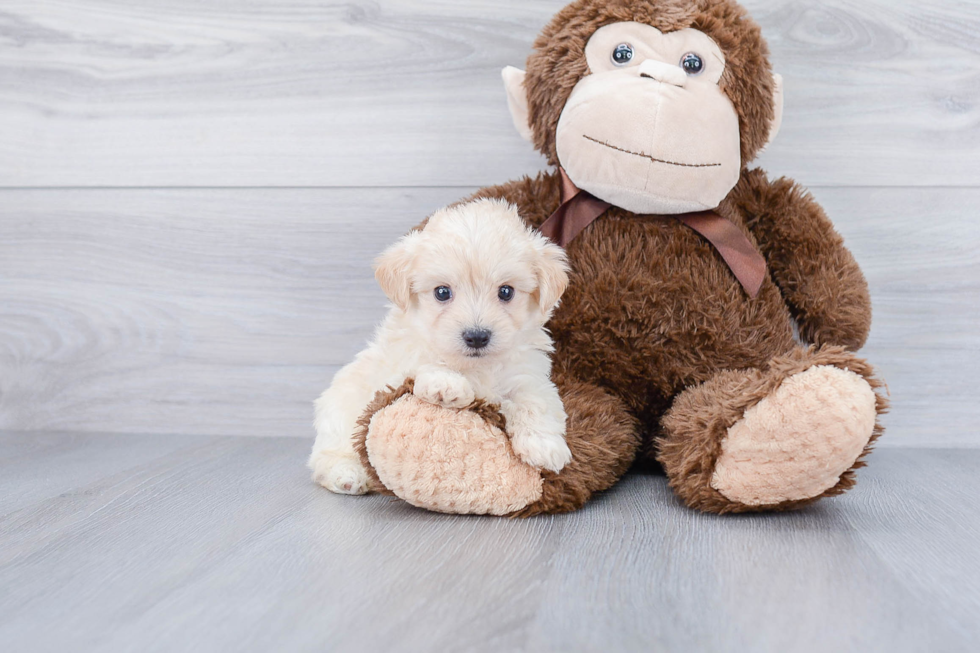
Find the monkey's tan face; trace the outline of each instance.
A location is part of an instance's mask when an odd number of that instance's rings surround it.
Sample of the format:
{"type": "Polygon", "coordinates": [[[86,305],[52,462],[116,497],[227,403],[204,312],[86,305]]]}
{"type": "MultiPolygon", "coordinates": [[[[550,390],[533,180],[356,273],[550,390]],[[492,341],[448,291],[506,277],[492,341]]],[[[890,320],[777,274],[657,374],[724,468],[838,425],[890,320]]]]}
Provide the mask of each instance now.
{"type": "Polygon", "coordinates": [[[562,165],[577,186],[604,200],[635,213],[675,214],[716,208],[738,182],[741,167],[740,134],[736,109],[719,86],[726,60],[716,43],[700,31],[688,29],[666,34],[642,23],[618,23],[598,29],[587,44],[586,56],[590,72],[575,87],[561,115],[557,130],[557,152],[562,165]]]}

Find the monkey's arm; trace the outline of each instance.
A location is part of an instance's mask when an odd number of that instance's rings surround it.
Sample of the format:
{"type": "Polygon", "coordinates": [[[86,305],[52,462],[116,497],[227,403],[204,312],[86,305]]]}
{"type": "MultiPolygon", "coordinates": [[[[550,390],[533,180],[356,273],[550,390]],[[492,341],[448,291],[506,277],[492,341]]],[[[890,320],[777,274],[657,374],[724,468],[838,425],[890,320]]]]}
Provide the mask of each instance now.
{"type": "Polygon", "coordinates": [[[539,227],[557,209],[560,202],[560,179],[557,172],[551,173],[544,172],[534,177],[527,177],[501,185],[484,188],[465,201],[488,198],[505,200],[517,206],[519,214],[530,226],[539,227]]]}
{"type": "MultiPolygon", "coordinates": [[[[457,203],[462,204],[481,199],[501,199],[517,206],[519,213],[528,225],[537,228],[557,209],[560,202],[560,178],[557,172],[552,173],[542,172],[533,178],[527,177],[495,186],[486,187],[457,203]]],[[[415,226],[414,230],[423,230],[429,219],[427,218],[415,226]]]]}
{"type": "Polygon", "coordinates": [[[809,343],[841,345],[855,352],[865,344],[870,330],[872,311],[867,282],[857,263],[819,204],[801,187],[786,178],[770,182],[761,170],[753,170],[744,174],[732,196],[741,210],[768,263],[771,275],[786,299],[799,325],[801,337],[809,343]]]}

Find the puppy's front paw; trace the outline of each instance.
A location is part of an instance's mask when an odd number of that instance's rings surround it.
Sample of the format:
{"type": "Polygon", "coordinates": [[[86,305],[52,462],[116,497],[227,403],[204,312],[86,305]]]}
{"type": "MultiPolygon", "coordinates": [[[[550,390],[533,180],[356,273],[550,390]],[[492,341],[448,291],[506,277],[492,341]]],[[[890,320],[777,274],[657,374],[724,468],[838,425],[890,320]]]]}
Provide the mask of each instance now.
{"type": "Polygon", "coordinates": [[[555,435],[537,434],[526,434],[518,433],[513,436],[511,441],[514,450],[521,459],[531,466],[557,472],[561,471],[572,459],[572,454],[563,437],[555,435]]]}
{"type": "Polygon", "coordinates": [[[321,452],[314,455],[310,463],[313,470],[313,477],[314,481],[334,493],[350,495],[363,495],[370,491],[368,475],[358,459],[348,456],[340,456],[326,452],[321,452]]]}
{"type": "Polygon", "coordinates": [[[414,394],[425,402],[450,408],[464,408],[472,404],[475,399],[475,393],[469,381],[460,374],[445,372],[436,372],[432,373],[420,374],[415,383],[414,394]]]}

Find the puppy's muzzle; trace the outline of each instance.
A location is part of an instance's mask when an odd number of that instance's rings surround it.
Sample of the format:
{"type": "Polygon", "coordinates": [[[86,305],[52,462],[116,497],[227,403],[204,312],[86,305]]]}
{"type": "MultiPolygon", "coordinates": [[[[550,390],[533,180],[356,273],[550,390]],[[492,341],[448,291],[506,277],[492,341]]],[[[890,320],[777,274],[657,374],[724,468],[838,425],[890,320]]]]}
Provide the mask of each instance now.
{"type": "Polygon", "coordinates": [[[492,332],[485,329],[470,329],[463,332],[462,336],[463,340],[467,347],[473,350],[481,350],[487,347],[491,340],[492,332]]]}

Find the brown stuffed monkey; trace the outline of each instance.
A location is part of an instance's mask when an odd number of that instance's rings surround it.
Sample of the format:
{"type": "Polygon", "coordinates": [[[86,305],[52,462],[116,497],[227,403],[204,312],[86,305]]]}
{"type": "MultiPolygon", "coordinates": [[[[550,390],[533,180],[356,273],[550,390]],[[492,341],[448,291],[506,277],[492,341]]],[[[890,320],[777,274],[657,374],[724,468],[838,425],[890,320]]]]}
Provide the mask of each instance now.
{"type": "Polygon", "coordinates": [[[734,0],[576,0],[558,14],[537,39],[525,73],[511,67],[503,72],[510,108],[518,129],[557,170],[480,191],[476,197],[502,198],[516,205],[524,219],[566,246],[572,270],[570,286],[549,326],[556,342],[553,376],[568,412],[567,439],[574,460],[558,474],[528,469],[508,452],[505,428],[490,406],[461,413],[419,404],[406,389],[380,394],[363,419],[358,444],[375,486],[433,510],[530,516],[579,509],[594,493],[612,486],[639,457],[661,464],[675,493],[691,508],[718,513],[793,509],[848,490],[881,428],[877,419],[887,406],[871,367],[854,354],[866,341],[872,319],[869,293],[862,272],[819,205],[791,179],[772,180],[749,164],[776,135],[782,116],[782,80],[772,72],[759,27],[734,0]],[[461,447],[484,451],[481,464],[464,470],[449,460],[461,447]]]}

